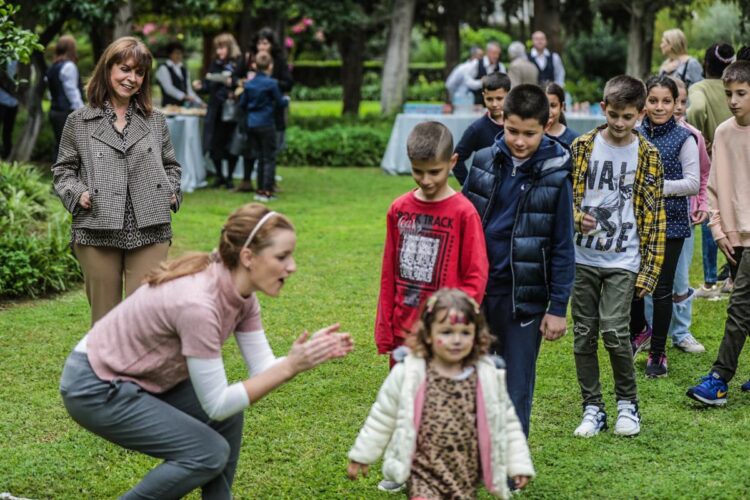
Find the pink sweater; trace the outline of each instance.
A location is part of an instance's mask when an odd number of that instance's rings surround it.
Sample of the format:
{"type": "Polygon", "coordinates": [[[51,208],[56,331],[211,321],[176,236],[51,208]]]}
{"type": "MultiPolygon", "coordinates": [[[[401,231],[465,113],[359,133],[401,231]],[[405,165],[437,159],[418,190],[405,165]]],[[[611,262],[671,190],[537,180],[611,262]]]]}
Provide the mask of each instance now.
{"type": "Polygon", "coordinates": [[[683,118],[677,122],[682,126],[686,128],[692,133],[696,140],[698,145],[700,168],[700,185],[698,194],[690,197],[690,214],[691,216],[698,211],[709,212],[707,197],[707,187],[711,165],[711,161],[708,154],[704,137],[698,129],[686,122],[683,118]]]}
{"type": "Polygon", "coordinates": [[[94,324],[87,337],[87,352],[93,370],[100,379],[108,381],[118,379],[133,381],[150,393],[163,393],[188,378],[186,357],[209,358],[220,358],[222,345],[233,331],[249,332],[261,330],[260,306],[254,294],[243,298],[235,287],[229,270],[222,263],[212,263],[204,271],[172,280],[157,286],[142,285],[133,294],[94,324]]]}
{"type": "Polygon", "coordinates": [[[727,237],[732,246],[750,247],[750,176],[750,126],[740,126],[733,117],[717,126],[713,144],[712,165],[708,186],[709,203],[711,211],[710,225],[715,241],[727,237]]]}

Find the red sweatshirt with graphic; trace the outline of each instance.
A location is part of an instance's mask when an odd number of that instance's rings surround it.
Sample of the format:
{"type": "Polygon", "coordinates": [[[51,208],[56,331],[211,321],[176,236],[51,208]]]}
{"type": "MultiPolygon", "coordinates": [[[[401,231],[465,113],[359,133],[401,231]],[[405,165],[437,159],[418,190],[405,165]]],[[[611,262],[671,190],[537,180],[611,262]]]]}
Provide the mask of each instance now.
{"type": "Polygon", "coordinates": [[[411,191],[396,199],[392,204],[387,215],[387,228],[381,278],[381,285],[375,327],[375,341],[380,354],[386,353],[401,344],[418,318],[419,308],[423,301],[442,287],[460,288],[480,303],[483,298],[488,277],[488,261],[483,229],[479,215],[473,205],[460,192],[437,202],[422,201],[411,191]]]}

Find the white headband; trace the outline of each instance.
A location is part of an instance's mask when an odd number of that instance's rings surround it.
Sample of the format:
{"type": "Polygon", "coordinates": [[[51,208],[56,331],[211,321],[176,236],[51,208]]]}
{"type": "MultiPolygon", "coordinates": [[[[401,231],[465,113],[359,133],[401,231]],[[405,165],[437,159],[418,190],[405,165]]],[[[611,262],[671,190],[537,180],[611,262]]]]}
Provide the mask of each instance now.
{"type": "Polygon", "coordinates": [[[247,248],[249,246],[256,234],[268,219],[277,214],[278,213],[274,211],[270,211],[260,219],[256,225],[250,233],[243,247],[243,248],[247,248]]]}

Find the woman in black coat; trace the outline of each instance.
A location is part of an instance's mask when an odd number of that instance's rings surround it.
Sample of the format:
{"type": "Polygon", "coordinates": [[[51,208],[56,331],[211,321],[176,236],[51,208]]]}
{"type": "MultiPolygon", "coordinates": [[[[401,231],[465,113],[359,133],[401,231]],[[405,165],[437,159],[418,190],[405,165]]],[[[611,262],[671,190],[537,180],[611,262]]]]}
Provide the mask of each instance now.
{"type": "Polygon", "coordinates": [[[232,178],[234,169],[238,158],[228,150],[237,123],[236,116],[225,116],[224,107],[226,101],[234,98],[234,91],[238,82],[238,72],[241,60],[241,52],[235,39],[230,33],[224,33],[216,36],[213,41],[216,58],[212,63],[203,81],[194,82],[195,90],[203,90],[209,94],[207,113],[205,118],[203,142],[204,148],[208,150],[216,171],[216,176],[213,187],[225,186],[229,189],[233,187],[232,178]],[[222,162],[225,158],[228,163],[228,172],[226,178],[223,174],[222,162]]]}

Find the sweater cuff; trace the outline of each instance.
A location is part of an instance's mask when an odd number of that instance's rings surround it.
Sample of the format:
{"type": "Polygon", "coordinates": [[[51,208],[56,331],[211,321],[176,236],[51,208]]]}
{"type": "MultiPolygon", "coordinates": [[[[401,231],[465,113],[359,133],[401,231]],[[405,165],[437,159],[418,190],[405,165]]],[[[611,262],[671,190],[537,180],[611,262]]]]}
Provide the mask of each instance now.
{"type": "Polygon", "coordinates": [[[567,302],[552,301],[548,308],[547,313],[552,315],[565,318],[567,310],[567,302]]]}

